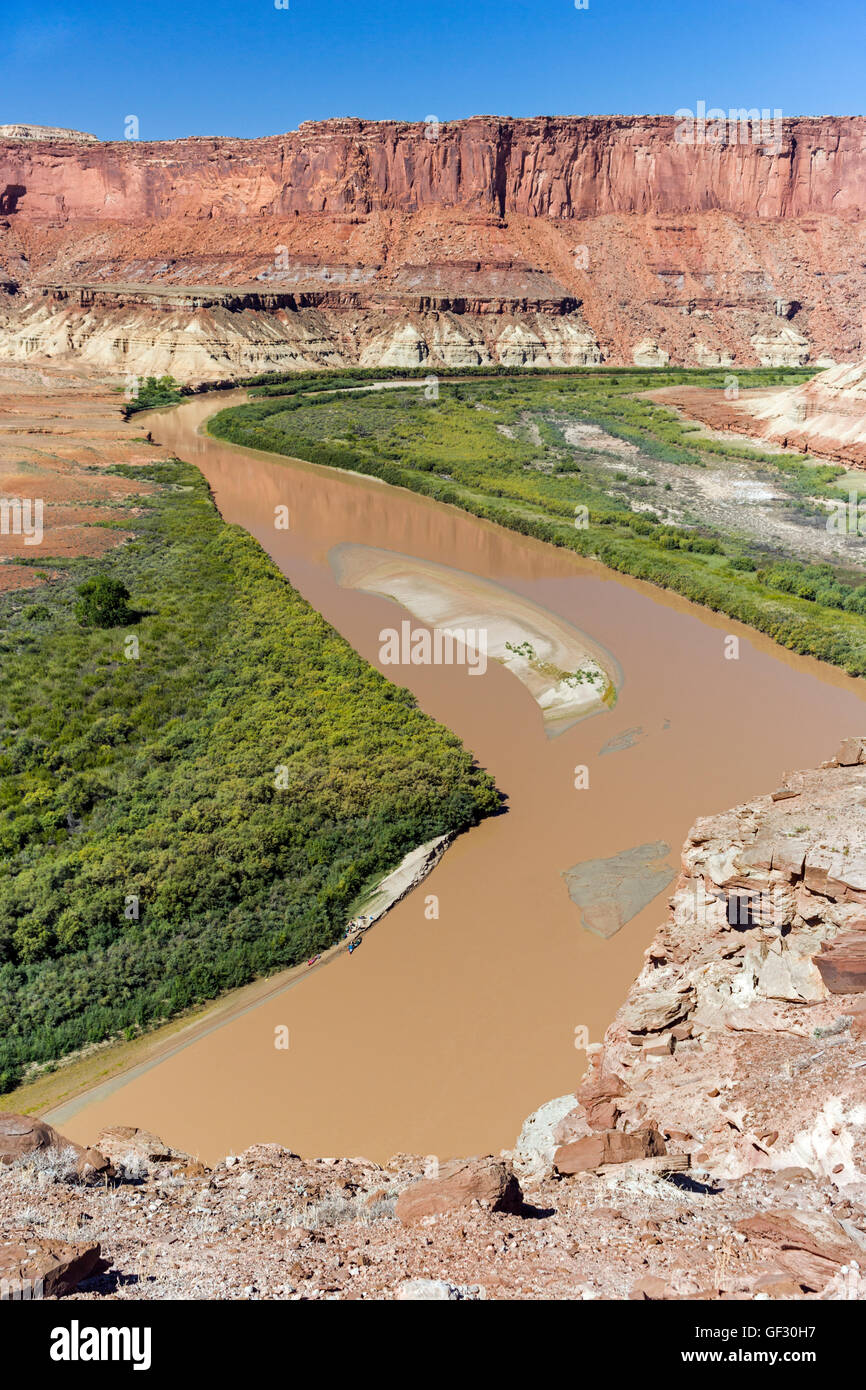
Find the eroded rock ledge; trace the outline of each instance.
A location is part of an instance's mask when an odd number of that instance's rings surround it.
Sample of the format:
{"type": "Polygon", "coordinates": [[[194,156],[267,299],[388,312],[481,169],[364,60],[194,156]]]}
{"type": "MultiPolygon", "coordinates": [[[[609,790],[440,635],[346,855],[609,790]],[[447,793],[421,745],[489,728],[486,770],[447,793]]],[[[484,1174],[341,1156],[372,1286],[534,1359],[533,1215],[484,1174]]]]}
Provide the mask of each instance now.
{"type": "Polygon", "coordinates": [[[115,1125],[82,1155],[47,1126],[15,1115],[0,1118],[0,1282],[42,1278],[44,1297],[489,1298],[864,1298],[866,1292],[866,981],[866,738],[851,738],[822,769],[789,774],[773,793],[696,824],[688,837],[669,915],[576,1094],[550,1101],[528,1119],[512,1153],[449,1162],[399,1155],[383,1166],[362,1158],[305,1160],[276,1145],[258,1145],[209,1169],[143,1131],[115,1125]]]}
{"type": "Polygon", "coordinates": [[[848,739],[830,766],[791,775],[776,791],[720,816],[697,821],[686,842],[670,915],[647,952],[646,963],[593,1060],[576,1108],[559,1123],[556,1136],[571,1143],[606,1129],[631,1131],[653,1119],[666,1137],[670,1151],[688,1156],[692,1169],[714,1179],[736,1179],[753,1170],[805,1167],[841,1191],[866,1192],[866,1081],[864,1077],[866,1009],[866,739],[848,739]]]}

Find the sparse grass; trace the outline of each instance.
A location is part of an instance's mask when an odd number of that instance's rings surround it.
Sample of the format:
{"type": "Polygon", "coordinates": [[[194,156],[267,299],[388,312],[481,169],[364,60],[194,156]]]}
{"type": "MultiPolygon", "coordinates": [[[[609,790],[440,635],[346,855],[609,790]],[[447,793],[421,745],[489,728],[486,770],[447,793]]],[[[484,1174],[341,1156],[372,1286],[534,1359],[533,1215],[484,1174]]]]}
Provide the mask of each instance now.
{"type": "Polygon", "coordinates": [[[298,1206],[292,1210],[288,1222],[290,1226],[315,1230],[330,1229],[350,1223],[373,1224],[378,1221],[393,1219],[397,1198],[381,1199],[370,1206],[364,1196],[344,1197],[334,1194],[330,1194],[318,1201],[298,1206]]]}
{"type": "Polygon", "coordinates": [[[37,1149],[16,1160],[10,1166],[14,1169],[32,1176],[38,1182],[76,1184],[80,1181],[78,1173],[78,1153],[74,1147],[67,1146],[62,1149],[51,1147],[37,1149]]]}

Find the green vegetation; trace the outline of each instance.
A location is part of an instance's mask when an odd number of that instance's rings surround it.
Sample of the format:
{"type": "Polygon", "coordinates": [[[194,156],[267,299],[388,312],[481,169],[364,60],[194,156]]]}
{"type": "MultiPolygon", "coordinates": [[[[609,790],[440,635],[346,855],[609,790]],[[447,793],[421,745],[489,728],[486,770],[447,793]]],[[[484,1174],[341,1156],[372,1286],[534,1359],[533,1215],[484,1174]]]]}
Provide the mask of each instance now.
{"type": "Polygon", "coordinates": [[[463,829],[499,807],[494,786],[455,737],[420,711],[410,693],[382,678],[296,593],[249,534],[220,522],[198,470],[176,462],[114,472],[155,480],[159,490],[141,501],[134,539],[105,559],[56,562],[62,578],[40,589],[38,602],[20,593],[2,597],[0,717],[0,1091],[13,1087],[30,1061],[46,1061],[124,1030],[136,1031],[260,975],[296,963],[339,939],[358,893],[392,869],[409,849],[445,831],[463,829]],[[96,595],[132,596],[136,621],[131,635],[118,627],[82,626],[75,616],[76,592],[104,612],[96,595]]]}
{"type": "MultiPolygon", "coordinates": [[[[725,387],[729,369],[653,368],[634,367],[548,368],[533,369],[495,364],[477,368],[453,367],[380,367],[319,370],[305,372],[267,373],[248,378],[238,384],[255,389],[260,396],[287,395],[313,390],[339,390],[379,381],[426,380],[433,374],[437,380],[473,380],[510,379],[524,383],[542,380],[566,380],[603,383],[612,387],[629,386],[633,389],[674,384],[702,384],[725,387]]],[[[793,385],[815,376],[815,368],[760,368],[738,373],[738,381],[749,386],[793,385]]]]}
{"type": "Polygon", "coordinates": [[[129,400],[124,408],[124,415],[127,419],[132,415],[143,410],[168,406],[180,402],[186,394],[172,376],[165,375],[159,378],[152,376],[146,378],[138,384],[137,394],[129,400]]]}
{"type": "MultiPolygon", "coordinates": [[[[106,574],[102,573],[85,581],[77,590],[79,598],[75,606],[75,615],[80,624],[107,628],[125,624],[132,620],[132,613],[128,606],[130,592],[121,581],[106,574]]],[[[41,616],[50,616],[49,610],[43,608],[41,616]]],[[[33,619],[33,611],[28,615],[33,619]]]]}
{"type": "MultiPolygon", "coordinates": [[[[307,374],[259,385],[249,404],[218,413],[208,427],[219,438],[316,463],[359,471],[430,496],[516,530],[596,558],[612,568],[665,587],[760,630],[788,648],[832,662],[857,676],[866,673],[866,592],[860,572],[824,564],[805,564],[747,532],[726,531],[692,519],[672,525],[653,501],[661,466],[681,476],[710,466],[747,465],[785,494],[788,510],[816,528],[827,520],[818,501],[842,495],[834,485],[844,469],[704,435],[674,412],[636,393],[685,381],[723,387],[725,372],[628,369],[533,373],[519,371],[437,372],[437,393],[410,387],[374,391],[354,389],[369,378],[425,378],[425,372],[377,371],[307,374]],[[611,469],[611,452],[601,459],[598,429],[609,445],[625,441],[639,472],[611,469]],[[638,488],[643,495],[639,507],[630,503],[638,488]]],[[[760,370],[738,373],[741,387],[793,384],[811,375],[809,371],[760,370]]]]}

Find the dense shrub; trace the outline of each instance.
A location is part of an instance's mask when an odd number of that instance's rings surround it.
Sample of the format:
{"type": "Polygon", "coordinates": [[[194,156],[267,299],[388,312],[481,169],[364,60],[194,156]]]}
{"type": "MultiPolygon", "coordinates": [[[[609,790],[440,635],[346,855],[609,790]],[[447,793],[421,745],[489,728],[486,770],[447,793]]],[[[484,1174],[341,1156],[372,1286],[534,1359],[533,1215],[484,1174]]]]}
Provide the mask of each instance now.
{"type": "Polygon", "coordinates": [[[75,616],[81,624],[106,628],[117,626],[129,622],[131,614],[128,604],[130,593],[124,584],[116,578],[105,574],[100,574],[85,581],[77,590],[79,597],[75,607],[75,616]]]}
{"type": "Polygon", "coordinates": [[[165,375],[161,377],[149,376],[137,384],[136,393],[125,405],[124,414],[127,418],[140,411],[152,408],[160,408],[180,402],[184,397],[184,391],[171,375],[165,375]]]}
{"type": "Polygon", "coordinates": [[[198,470],[176,463],[153,466],[145,475],[162,485],[135,519],[137,538],[100,562],[100,572],[136,595],[138,659],[126,659],[123,635],[113,628],[81,627],[74,617],[76,581],[93,579],[94,561],[76,560],[65,577],[41,590],[51,625],[36,632],[12,594],[4,596],[0,640],[0,1022],[0,1087],[15,1085],[25,1062],[52,1058],[125,1029],[137,1029],[326,948],[341,935],[358,893],[393,868],[408,850],[441,833],[461,830],[499,807],[495,787],[455,737],[419,710],[412,694],[382,678],[300,597],[247,532],[221,523],[198,470]]]}

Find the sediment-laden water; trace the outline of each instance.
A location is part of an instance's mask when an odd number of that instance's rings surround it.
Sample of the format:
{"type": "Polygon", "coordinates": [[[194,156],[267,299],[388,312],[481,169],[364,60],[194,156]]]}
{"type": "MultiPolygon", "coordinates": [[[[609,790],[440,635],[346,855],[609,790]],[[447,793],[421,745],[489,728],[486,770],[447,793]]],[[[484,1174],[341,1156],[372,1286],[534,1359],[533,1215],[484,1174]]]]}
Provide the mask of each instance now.
{"type": "Polygon", "coordinates": [[[270,1139],[306,1155],[361,1154],[380,1160],[399,1150],[445,1155],[491,1152],[512,1144],[524,1117],[542,1102],[574,1088],[586,1064],[575,1030],[598,1041],[622,999],[666,905],[666,887],[611,937],[587,929],[568,887],[598,874],[563,875],[577,866],[646,848],[669,849],[672,868],[691,822],[776,787],[785,771],[828,758],[843,735],[863,731],[861,684],[817,662],[793,656],[742,626],[574,556],[373,480],[230,447],[196,432],[207,416],[241,398],[234,395],[198,399],[148,419],[155,438],[204,471],[223,517],[250,530],[303,595],[369,660],[379,665],[380,633],[422,613],[424,566],[446,566],[469,577],[473,615],[480,613],[478,580],[500,588],[502,613],[547,613],[561,649],[582,638],[620,686],[613,709],[602,704],[551,739],[536,690],[494,658],[482,674],[465,664],[380,665],[386,677],[412,688],[423,708],[457,733],[495,777],[508,809],[458,840],[428,878],[365,937],[362,946],[177,1047],[167,1056],[53,1114],[72,1138],[93,1140],[100,1125],[111,1122],[143,1125],[207,1160],[270,1139]],[[389,596],[338,583],[349,545],[390,552],[391,593],[415,594],[414,615],[389,596]],[[289,1049],[274,1047],[276,1027],[289,1028],[289,1049]],[[739,659],[727,659],[727,634],[739,636],[739,659]],[[278,508],[288,508],[289,530],[275,526],[278,508]]]}

